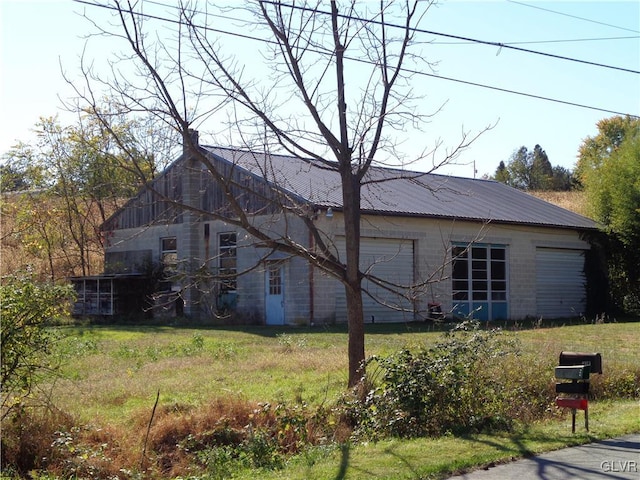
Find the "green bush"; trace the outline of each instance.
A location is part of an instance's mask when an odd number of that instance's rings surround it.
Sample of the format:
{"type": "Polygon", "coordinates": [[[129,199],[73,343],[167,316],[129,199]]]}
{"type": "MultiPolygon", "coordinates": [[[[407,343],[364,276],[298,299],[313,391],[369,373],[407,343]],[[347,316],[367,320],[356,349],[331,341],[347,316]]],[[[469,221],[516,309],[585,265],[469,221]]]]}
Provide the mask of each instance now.
{"type": "Polygon", "coordinates": [[[216,445],[196,453],[198,460],[205,468],[208,474],[209,478],[216,479],[232,478],[234,472],[241,470],[279,470],[285,465],[285,458],[280,450],[276,439],[267,431],[261,429],[251,432],[244,441],[235,445],[216,445]]]}
{"type": "Polygon", "coordinates": [[[52,347],[57,337],[47,326],[58,318],[68,314],[75,294],[73,288],[68,285],[63,286],[36,282],[28,274],[3,277],[0,287],[0,315],[2,319],[0,333],[1,370],[0,389],[2,396],[2,419],[32,394],[34,388],[43,377],[55,370],[51,355],[52,347]]]}
{"type": "Polygon", "coordinates": [[[606,369],[602,375],[591,375],[590,397],[595,400],[635,399],[640,398],[640,366],[633,367],[629,366],[620,367],[614,366],[606,369]]]}
{"type": "MultiPolygon", "coordinates": [[[[445,334],[441,341],[429,348],[406,349],[384,358],[376,357],[370,358],[367,363],[369,375],[365,380],[369,386],[359,400],[351,405],[350,413],[355,424],[356,434],[374,438],[389,436],[400,437],[434,436],[449,433],[461,433],[510,428],[513,421],[513,409],[523,394],[520,383],[503,374],[505,366],[520,353],[516,342],[506,337],[498,330],[480,330],[477,323],[465,322],[445,334]]],[[[546,408],[546,402],[542,399],[542,409],[546,408]]]]}

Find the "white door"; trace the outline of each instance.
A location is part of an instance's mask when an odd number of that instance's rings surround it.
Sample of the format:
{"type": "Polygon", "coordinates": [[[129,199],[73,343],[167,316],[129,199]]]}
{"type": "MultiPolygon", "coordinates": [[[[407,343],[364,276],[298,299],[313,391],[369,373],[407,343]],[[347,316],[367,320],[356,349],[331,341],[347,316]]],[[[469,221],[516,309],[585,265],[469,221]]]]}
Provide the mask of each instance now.
{"type": "Polygon", "coordinates": [[[266,266],[265,291],[265,299],[266,321],[267,325],[284,325],[285,316],[284,315],[284,267],[282,262],[267,262],[266,266]]]}
{"type": "Polygon", "coordinates": [[[537,315],[547,318],[576,317],[584,313],[586,305],[586,279],[584,271],[584,251],[579,250],[544,248],[539,247],[536,251],[536,293],[537,315]]]}
{"type": "MultiPolygon", "coordinates": [[[[414,248],[413,241],[409,239],[399,239],[362,237],[361,242],[361,250],[360,265],[361,271],[367,271],[380,278],[395,285],[412,285],[414,281],[414,248]]],[[[365,279],[363,283],[363,288],[368,294],[363,295],[364,318],[366,323],[401,322],[414,320],[413,305],[409,300],[394,293],[365,279]]],[[[346,320],[346,296],[344,288],[341,284],[336,286],[336,318],[340,321],[346,320]]],[[[344,259],[345,245],[344,238],[338,238],[336,242],[340,254],[344,259]]]]}

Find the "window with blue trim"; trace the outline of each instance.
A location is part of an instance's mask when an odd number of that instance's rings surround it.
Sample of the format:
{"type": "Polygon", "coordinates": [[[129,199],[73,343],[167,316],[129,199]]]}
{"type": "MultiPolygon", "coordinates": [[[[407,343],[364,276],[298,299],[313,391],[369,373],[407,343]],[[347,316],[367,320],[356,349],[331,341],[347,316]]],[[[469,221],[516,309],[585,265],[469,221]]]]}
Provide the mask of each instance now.
{"type": "Polygon", "coordinates": [[[489,320],[506,319],[508,315],[508,304],[507,249],[505,245],[475,244],[468,245],[456,244],[452,247],[452,286],[453,312],[456,316],[485,321],[489,320]]]}

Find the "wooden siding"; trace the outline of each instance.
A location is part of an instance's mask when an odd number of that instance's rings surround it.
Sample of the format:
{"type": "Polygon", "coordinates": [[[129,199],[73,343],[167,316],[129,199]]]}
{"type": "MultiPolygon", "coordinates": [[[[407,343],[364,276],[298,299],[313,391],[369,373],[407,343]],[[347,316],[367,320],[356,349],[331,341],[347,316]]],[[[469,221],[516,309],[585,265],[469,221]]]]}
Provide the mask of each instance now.
{"type": "MultiPolygon", "coordinates": [[[[178,224],[184,221],[183,199],[189,198],[184,190],[186,185],[185,176],[196,176],[194,184],[199,185],[198,198],[193,207],[204,213],[210,213],[231,218],[233,214],[223,188],[217,183],[212,174],[203,163],[194,162],[193,166],[188,166],[182,157],[173,164],[151,183],[150,187],[142,189],[139,194],[128,202],[103,225],[103,231],[109,231],[157,225],[178,224]]],[[[211,157],[211,164],[217,169],[241,207],[248,213],[255,214],[273,213],[278,210],[279,205],[277,192],[263,179],[250,174],[244,170],[236,167],[232,163],[211,157]]]]}
{"type": "Polygon", "coordinates": [[[184,170],[180,164],[176,163],[171,166],[153,181],[149,188],[143,188],[138,195],[125,204],[122,208],[106,221],[102,227],[105,232],[122,229],[138,228],[155,224],[171,224],[182,223],[182,212],[175,202],[180,202],[182,198],[182,177],[184,170]]]}

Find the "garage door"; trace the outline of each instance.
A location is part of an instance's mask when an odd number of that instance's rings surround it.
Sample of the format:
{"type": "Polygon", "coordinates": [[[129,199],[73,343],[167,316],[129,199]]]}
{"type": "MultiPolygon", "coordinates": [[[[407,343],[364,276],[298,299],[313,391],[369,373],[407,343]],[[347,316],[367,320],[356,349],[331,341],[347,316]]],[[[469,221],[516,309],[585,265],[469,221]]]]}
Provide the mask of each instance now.
{"type": "Polygon", "coordinates": [[[584,313],[586,305],[586,280],[584,272],[584,251],[578,250],[543,248],[536,248],[536,299],[538,316],[550,318],[575,317],[584,313]]]}
{"type": "MultiPolygon", "coordinates": [[[[360,267],[363,272],[369,271],[374,275],[394,284],[411,285],[414,279],[414,255],[413,240],[408,240],[381,238],[361,238],[361,258],[360,267]]],[[[412,306],[411,302],[396,294],[365,280],[363,286],[369,294],[363,294],[364,313],[365,323],[378,322],[395,322],[410,321],[414,319],[412,306]],[[395,310],[391,306],[401,306],[404,311],[395,310]]],[[[336,318],[340,321],[346,321],[346,301],[344,288],[339,284],[336,288],[336,318]]],[[[337,242],[341,258],[345,258],[344,238],[339,238],[337,242]]]]}

